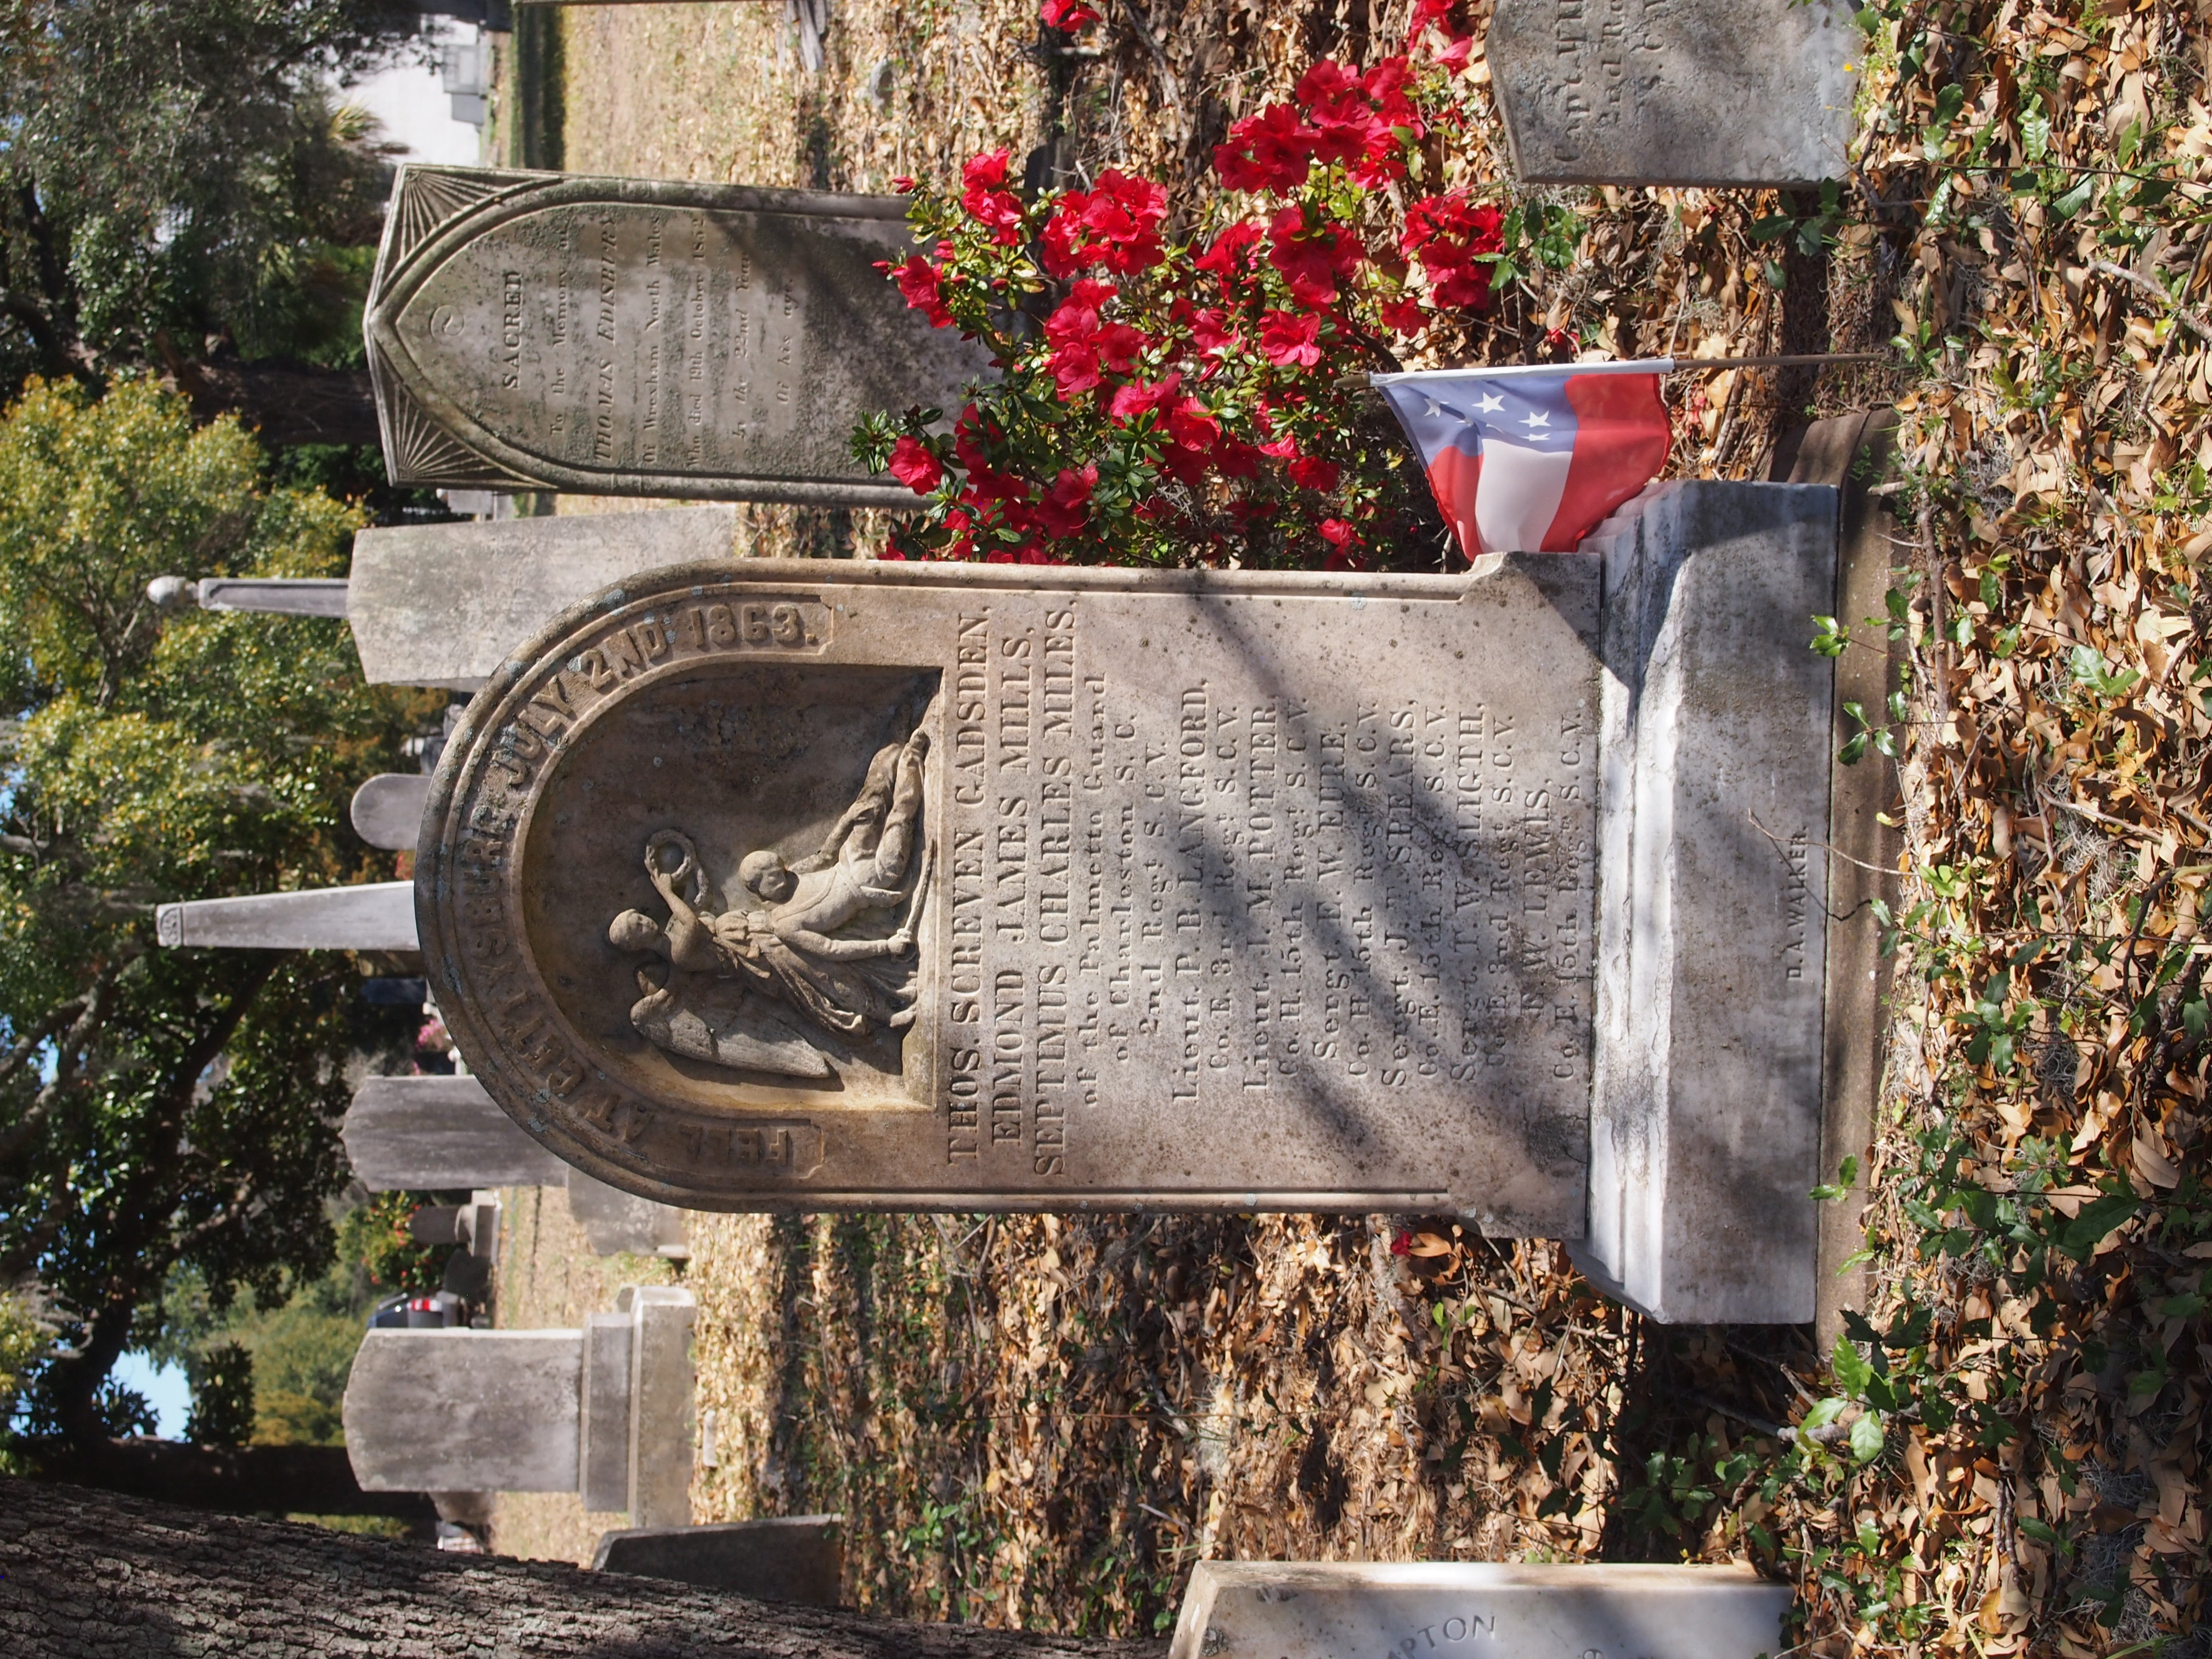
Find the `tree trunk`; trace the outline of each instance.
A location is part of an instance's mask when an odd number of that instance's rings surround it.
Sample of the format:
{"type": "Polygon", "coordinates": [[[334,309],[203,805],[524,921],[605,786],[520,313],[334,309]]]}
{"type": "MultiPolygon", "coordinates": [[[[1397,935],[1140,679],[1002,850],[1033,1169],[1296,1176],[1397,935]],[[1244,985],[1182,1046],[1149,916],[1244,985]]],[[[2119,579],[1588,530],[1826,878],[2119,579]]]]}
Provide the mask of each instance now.
{"type": "Polygon", "coordinates": [[[437,1517],[425,1493],[362,1491],[343,1447],[308,1446],[215,1447],[143,1439],[100,1441],[82,1448],[61,1441],[18,1441],[15,1449],[44,1480],[70,1482],[168,1504],[241,1514],[387,1516],[430,1525],[437,1517]]]}
{"type": "Polygon", "coordinates": [[[172,372],[202,420],[234,412],[270,448],[303,445],[378,445],[381,440],[369,376],[365,371],[342,370],[281,360],[247,363],[225,358],[210,362],[172,363],[172,372]]]}
{"type": "Polygon", "coordinates": [[[1162,1644],[1063,1638],[973,1627],[895,1623],[848,1612],[757,1602],[733,1595],[560,1565],[465,1556],[300,1526],[211,1516],[64,1486],[0,1480],[0,1631],[14,1650],[52,1659],[91,1659],[118,1654],[250,1652],[270,1659],[326,1659],[334,1653],[384,1653],[399,1659],[464,1651],[583,1659],[807,1655],[815,1659],[1160,1658],[1162,1644]]]}

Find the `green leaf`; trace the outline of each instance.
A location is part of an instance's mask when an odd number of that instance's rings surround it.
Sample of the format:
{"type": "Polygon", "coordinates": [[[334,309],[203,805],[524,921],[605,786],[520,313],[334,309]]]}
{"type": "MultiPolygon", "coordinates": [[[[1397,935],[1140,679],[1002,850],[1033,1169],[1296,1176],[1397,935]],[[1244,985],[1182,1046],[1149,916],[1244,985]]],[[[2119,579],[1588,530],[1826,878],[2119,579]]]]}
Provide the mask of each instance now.
{"type": "Polygon", "coordinates": [[[2103,1239],[2136,1214],[2140,1207],[2137,1200],[2130,1195],[2108,1194],[2086,1204],[2073,1219],[2066,1223],[2055,1239],[2057,1247],[2077,1261],[2086,1262],[2103,1239]]]}
{"type": "Polygon", "coordinates": [[[1838,1383],[1852,1399],[1863,1397],[1875,1376],[1874,1369],[1847,1335],[1839,1335],[1831,1357],[1831,1370],[1838,1383]]]}
{"type": "Polygon", "coordinates": [[[1881,1455],[1885,1445],[1885,1437],[1881,1423],[1877,1413],[1869,1411],[1861,1415],[1852,1425],[1849,1435],[1849,1444],[1855,1460],[1861,1463],[1870,1462],[1881,1455]]]}

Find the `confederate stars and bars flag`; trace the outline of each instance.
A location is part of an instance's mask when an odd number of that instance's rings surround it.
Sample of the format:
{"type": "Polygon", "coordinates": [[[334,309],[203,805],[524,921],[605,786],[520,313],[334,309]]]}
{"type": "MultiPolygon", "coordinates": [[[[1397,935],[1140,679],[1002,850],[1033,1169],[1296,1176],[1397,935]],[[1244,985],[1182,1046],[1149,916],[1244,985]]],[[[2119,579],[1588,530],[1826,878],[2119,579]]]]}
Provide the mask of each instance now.
{"type": "Polygon", "coordinates": [[[1370,376],[1419,451],[1437,503],[1468,558],[1498,551],[1571,551],[1614,509],[1642,490],[1664,466],[1670,447],[1670,423],[1659,392],[1659,377],[1676,366],[1669,358],[1632,362],[1401,373],[1370,376]]]}

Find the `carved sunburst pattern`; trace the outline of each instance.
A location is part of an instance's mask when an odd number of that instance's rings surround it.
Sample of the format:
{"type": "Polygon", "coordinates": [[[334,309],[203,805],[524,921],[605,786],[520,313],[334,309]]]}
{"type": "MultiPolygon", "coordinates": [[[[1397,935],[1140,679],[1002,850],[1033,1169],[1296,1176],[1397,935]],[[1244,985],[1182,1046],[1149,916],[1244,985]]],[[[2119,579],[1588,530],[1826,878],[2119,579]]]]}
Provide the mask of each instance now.
{"type": "Polygon", "coordinates": [[[392,208],[393,228],[386,260],[386,270],[396,270],[416,248],[432,236],[447,221],[504,190],[531,182],[538,174],[411,165],[404,167],[392,208]]]}

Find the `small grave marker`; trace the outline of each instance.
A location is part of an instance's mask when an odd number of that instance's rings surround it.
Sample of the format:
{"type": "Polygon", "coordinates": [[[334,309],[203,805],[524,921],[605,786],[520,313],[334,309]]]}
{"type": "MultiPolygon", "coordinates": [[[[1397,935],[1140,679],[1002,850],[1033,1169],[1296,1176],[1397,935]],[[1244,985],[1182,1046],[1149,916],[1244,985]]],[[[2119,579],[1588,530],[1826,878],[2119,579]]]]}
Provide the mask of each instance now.
{"type": "Polygon", "coordinates": [[[1845,175],[1858,62],[1866,46],[1850,6],[1832,0],[1498,0],[1485,44],[1516,176],[1524,183],[1739,186],[1804,185],[1845,175]]]}

